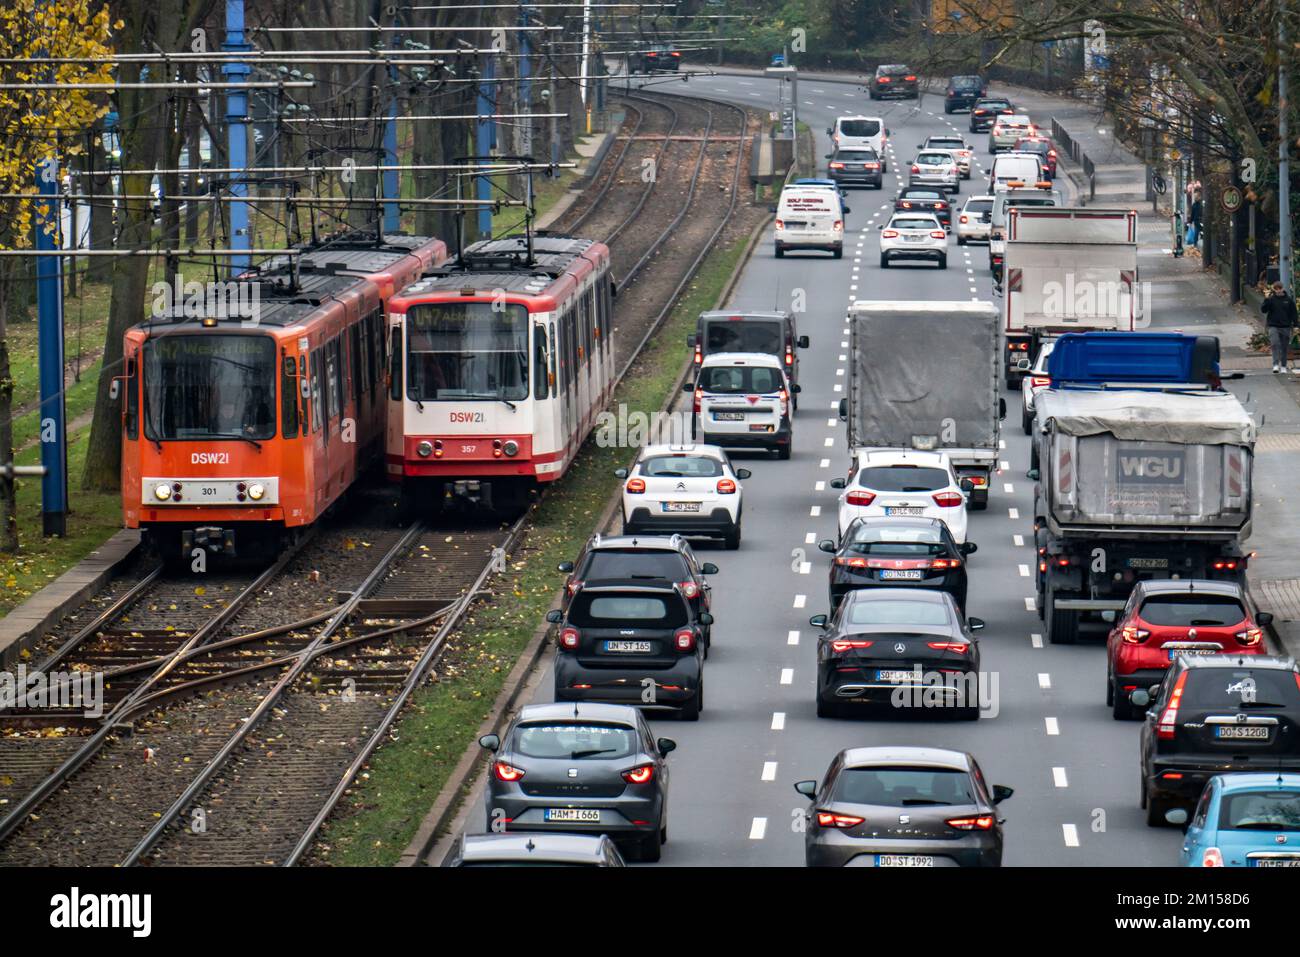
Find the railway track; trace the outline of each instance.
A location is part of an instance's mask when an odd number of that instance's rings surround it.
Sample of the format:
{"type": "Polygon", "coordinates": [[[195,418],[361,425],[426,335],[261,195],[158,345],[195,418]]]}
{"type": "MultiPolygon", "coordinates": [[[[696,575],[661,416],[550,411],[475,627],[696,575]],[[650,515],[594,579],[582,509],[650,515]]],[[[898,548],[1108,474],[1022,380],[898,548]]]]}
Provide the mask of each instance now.
{"type": "MultiPolygon", "coordinates": [[[[298,863],[311,848],[316,834],[398,717],[410,696],[437,665],[448,641],[493,574],[526,533],[527,514],[510,528],[405,528],[372,535],[365,553],[380,556],[359,576],[355,559],[336,569],[337,601],[304,617],[302,602],[278,608],[273,598],[299,579],[305,563],[291,554],[239,590],[239,582],[206,582],[205,594],[175,594],[160,576],[128,589],[56,647],[42,666],[107,671],[114,695],[108,717],[96,724],[63,721],[79,735],[42,737],[56,719],[49,715],[1,715],[0,767],[12,766],[7,791],[26,795],[0,807],[0,864],[201,865],[298,863]],[[212,587],[237,591],[218,613],[207,599],[212,587]],[[229,626],[252,616],[258,627],[242,632],[229,626]],[[252,615],[259,597],[267,599],[267,615],[252,615]]],[[[621,335],[637,344],[619,353],[621,380],[736,210],[748,114],[736,106],[697,98],[672,104],[638,94],[635,125],[592,201],[573,221],[613,231],[621,260],[633,263],[622,279],[633,291],[620,295],[621,335]],[[661,161],[679,141],[669,140],[685,112],[703,129],[681,161],[655,167],[659,175],[629,198],[617,185],[629,162],[648,152],[661,161]],[[729,139],[714,139],[715,117],[728,111],[739,120],[729,139]],[[704,228],[678,229],[691,211],[705,218],[704,228]],[[659,187],[681,199],[675,204],[648,201],[659,187]],[[717,189],[698,189],[704,180],[718,180],[717,189]]],[[[353,545],[354,531],[343,528],[329,533],[353,545]]]]}

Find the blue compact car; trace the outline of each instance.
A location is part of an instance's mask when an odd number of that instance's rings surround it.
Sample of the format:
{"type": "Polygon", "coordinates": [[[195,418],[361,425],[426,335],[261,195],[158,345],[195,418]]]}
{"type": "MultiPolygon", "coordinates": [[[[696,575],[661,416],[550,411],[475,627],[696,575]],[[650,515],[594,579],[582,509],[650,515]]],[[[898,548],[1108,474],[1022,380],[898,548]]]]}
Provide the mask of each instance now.
{"type": "Polygon", "coordinates": [[[1181,853],[1181,865],[1196,867],[1300,867],[1300,773],[1229,773],[1213,777],[1207,782],[1189,823],[1186,810],[1180,808],[1169,811],[1165,817],[1170,823],[1187,825],[1181,853]]]}

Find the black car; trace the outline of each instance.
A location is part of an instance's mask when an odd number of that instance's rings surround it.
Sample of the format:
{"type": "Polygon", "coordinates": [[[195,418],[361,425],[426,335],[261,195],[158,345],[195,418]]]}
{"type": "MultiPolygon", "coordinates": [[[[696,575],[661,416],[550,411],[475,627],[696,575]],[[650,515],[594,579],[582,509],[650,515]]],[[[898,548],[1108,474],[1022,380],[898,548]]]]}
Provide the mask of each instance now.
{"type": "MultiPolygon", "coordinates": [[[[580,553],[576,562],[561,562],[558,571],[568,574],[561,608],[566,612],[572,598],[583,586],[626,581],[647,581],[676,583],[684,596],[691,602],[696,615],[710,611],[711,587],[706,577],[719,572],[715,563],[698,561],[687,539],[680,535],[660,536],[604,536],[597,534],[591,538],[580,553]]],[[[711,637],[711,628],[704,627],[705,657],[711,637]]]]}
{"type": "Polygon", "coordinates": [[[975,75],[962,75],[950,77],[945,92],[944,113],[950,114],[960,109],[972,109],[976,102],[985,96],[987,88],[983,79],[975,75]]]}
{"type": "Polygon", "coordinates": [[[902,64],[891,64],[878,67],[869,85],[869,97],[874,100],[883,99],[891,97],[919,99],[919,87],[917,74],[907,66],[902,64]]]}
{"type": "Polygon", "coordinates": [[[816,780],[797,781],[794,789],[813,803],[805,818],[805,860],[807,866],[924,867],[1000,866],[1003,848],[1002,819],[998,818],[996,806],[1013,795],[1011,787],[987,784],[980,766],[969,753],[936,748],[887,746],[850,748],[837,753],[819,787],[816,780]]]}
{"type": "Polygon", "coordinates": [[[1133,690],[1129,700],[1136,708],[1146,710],[1140,741],[1142,786],[1141,801],[1150,826],[1164,825],[1166,812],[1178,806],[1191,810],[1210,776],[1230,772],[1300,772],[1300,669],[1293,658],[1261,655],[1183,655],[1177,656],[1158,687],[1133,690]]]}
{"type": "Polygon", "coordinates": [[[828,161],[827,176],[841,186],[860,185],[869,186],[879,189],[883,187],[882,161],[880,157],[873,149],[865,148],[841,149],[826,155],[828,161]]]}
{"type": "Polygon", "coordinates": [[[993,126],[998,115],[1015,113],[1015,109],[1009,100],[1003,97],[985,97],[976,101],[971,109],[969,127],[970,132],[985,132],[993,126]]]}
{"type": "Polygon", "coordinates": [[[947,230],[951,230],[952,216],[951,206],[948,201],[946,191],[942,188],[918,186],[909,186],[901,189],[895,201],[894,207],[896,211],[926,211],[934,214],[947,230]]]}
{"type": "Polygon", "coordinates": [[[933,708],[960,719],[978,720],[981,703],[978,642],[972,633],[985,627],[982,619],[965,619],[950,594],[940,591],[883,587],[848,592],[832,615],[814,615],[809,622],[823,631],[818,637],[816,705],[818,717],[833,717],[848,710],[859,711],[869,706],[916,711],[933,708]]]}
{"type": "Polygon", "coordinates": [[[669,772],[665,758],[677,745],[669,738],[654,739],[645,717],[632,707],[604,704],[547,704],[526,706],[501,735],[487,734],[478,739],[481,746],[493,753],[484,799],[486,829],[493,834],[526,831],[602,834],[634,847],[641,860],[658,861],[666,837],[669,772]]]}
{"type": "Polygon", "coordinates": [[[830,538],[819,542],[819,549],[834,556],[829,575],[829,594],[832,611],[837,608],[846,593],[858,589],[907,587],[939,590],[951,594],[959,610],[966,608],[967,576],[964,558],[978,549],[976,543],[968,541],[958,545],[942,519],[922,518],[880,517],[857,518],[848,526],[839,547],[830,538]]]}
{"type": "Polygon", "coordinates": [[[571,600],[566,614],[554,609],[546,615],[548,622],[560,625],[554,669],[554,696],[556,701],[595,701],[634,705],[677,713],[684,720],[697,720],[703,707],[703,633],[713,620],[708,611],[697,614],[676,584],[631,581],[581,587],[571,600]]]}
{"type": "Polygon", "coordinates": [[[657,45],[648,48],[642,52],[640,59],[641,72],[647,74],[657,72],[671,71],[675,72],[679,71],[681,52],[665,45],[657,45]]]}

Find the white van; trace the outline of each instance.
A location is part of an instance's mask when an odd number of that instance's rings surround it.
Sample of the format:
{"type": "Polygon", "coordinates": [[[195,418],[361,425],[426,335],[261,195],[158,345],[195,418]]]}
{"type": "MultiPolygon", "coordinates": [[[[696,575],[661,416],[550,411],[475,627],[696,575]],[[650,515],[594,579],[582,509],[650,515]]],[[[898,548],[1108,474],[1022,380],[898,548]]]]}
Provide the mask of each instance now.
{"type": "Polygon", "coordinates": [[[831,251],[836,259],[842,258],[845,214],[849,211],[842,203],[838,190],[819,186],[792,186],[783,188],[777,207],[774,234],[775,258],[782,258],[787,250],[808,249],[831,251]]]}
{"type": "Polygon", "coordinates": [[[1015,181],[1027,184],[1034,184],[1046,180],[1040,157],[1036,154],[1024,152],[999,153],[994,159],[990,170],[989,191],[995,194],[1000,188],[1005,189],[1007,183],[1015,181]]]}
{"type": "Polygon", "coordinates": [[[889,131],[885,126],[882,117],[856,116],[841,116],[836,119],[833,127],[827,129],[835,150],[846,150],[868,148],[873,149],[880,158],[882,174],[888,171],[885,146],[889,131]]]}

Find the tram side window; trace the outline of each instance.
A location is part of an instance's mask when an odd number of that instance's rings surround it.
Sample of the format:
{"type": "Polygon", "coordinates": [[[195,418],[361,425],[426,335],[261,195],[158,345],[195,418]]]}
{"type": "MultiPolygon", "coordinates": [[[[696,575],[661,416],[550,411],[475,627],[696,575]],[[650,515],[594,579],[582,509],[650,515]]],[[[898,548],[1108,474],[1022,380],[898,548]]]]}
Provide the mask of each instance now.
{"type": "Polygon", "coordinates": [[[139,436],[139,394],[141,378],[138,373],[138,359],[132,358],[127,360],[127,378],[123,381],[123,385],[126,390],[126,416],[125,425],[126,435],[129,440],[136,440],[139,436]]]}
{"type": "Polygon", "coordinates": [[[597,311],[595,289],[593,285],[583,296],[586,307],[586,321],[584,325],[585,335],[589,344],[589,358],[594,359],[594,352],[599,346],[599,337],[596,331],[598,311],[597,311]]]}
{"type": "Polygon", "coordinates": [[[321,358],[319,349],[311,353],[311,390],[312,432],[319,432],[322,427],[320,375],[321,358]]]}
{"type": "Polygon", "coordinates": [[[400,401],[402,397],[402,364],[401,331],[400,327],[394,327],[391,331],[391,345],[389,353],[390,397],[391,401],[400,401]]]}
{"type": "Polygon", "coordinates": [[[548,354],[546,328],[539,324],[534,326],[534,397],[539,400],[546,399],[548,395],[548,378],[547,374],[548,354]]]}
{"type": "Polygon", "coordinates": [[[599,281],[600,323],[602,342],[607,349],[609,347],[612,307],[610,289],[610,284],[606,277],[602,276],[599,281]]]}
{"type": "Polygon", "coordinates": [[[384,346],[382,316],[382,312],[376,311],[370,318],[369,332],[370,338],[371,385],[377,396],[378,395],[384,367],[384,346]]]}
{"type": "Polygon", "coordinates": [[[338,340],[334,339],[326,347],[325,361],[328,419],[333,420],[339,416],[341,405],[340,401],[341,395],[339,378],[340,374],[338,359],[338,340]]]}
{"type": "Polygon", "coordinates": [[[349,331],[349,343],[354,397],[356,405],[359,412],[364,392],[363,369],[361,344],[362,340],[360,325],[353,325],[349,331]]]}
{"type": "Polygon", "coordinates": [[[282,383],[281,387],[282,407],[282,434],[287,439],[296,438],[298,431],[298,412],[299,390],[298,382],[296,375],[297,370],[295,356],[284,356],[282,366],[282,383]]]}

